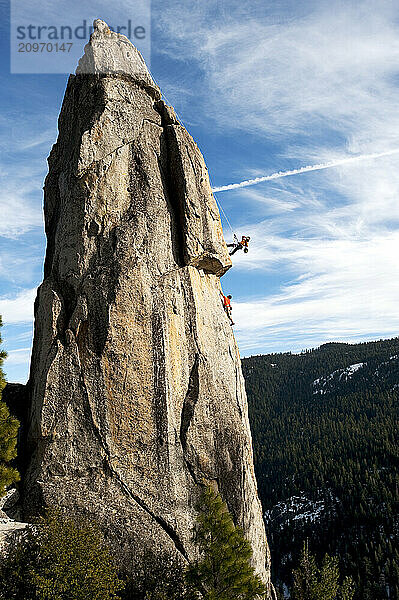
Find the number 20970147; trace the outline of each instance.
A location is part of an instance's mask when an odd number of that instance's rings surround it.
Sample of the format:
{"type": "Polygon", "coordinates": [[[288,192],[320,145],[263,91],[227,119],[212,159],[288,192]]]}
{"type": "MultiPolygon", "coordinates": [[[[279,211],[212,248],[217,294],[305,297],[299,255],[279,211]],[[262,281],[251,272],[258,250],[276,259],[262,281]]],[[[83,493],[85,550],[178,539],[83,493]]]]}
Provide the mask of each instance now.
{"type": "Polygon", "coordinates": [[[66,43],[39,42],[31,43],[20,42],[18,45],[18,52],[32,52],[36,53],[53,52],[64,52],[69,53],[74,44],[70,42],[66,43]]]}

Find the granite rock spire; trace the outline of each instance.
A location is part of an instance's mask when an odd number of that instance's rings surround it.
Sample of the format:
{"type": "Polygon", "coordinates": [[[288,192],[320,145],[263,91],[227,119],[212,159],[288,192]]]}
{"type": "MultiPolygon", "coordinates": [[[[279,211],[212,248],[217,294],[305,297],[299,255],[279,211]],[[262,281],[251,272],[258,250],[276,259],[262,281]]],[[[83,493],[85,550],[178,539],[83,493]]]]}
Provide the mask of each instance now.
{"type": "Polygon", "coordinates": [[[30,405],[25,446],[29,459],[24,478],[24,517],[37,513],[42,505],[56,505],[67,511],[91,515],[122,554],[145,547],[175,552],[185,560],[193,556],[192,531],[201,486],[208,483],[220,491],[233,516],[253,545],[255,569],[269,582],[269,555],[255,478],[245,390],[237,344],[220,300],[220,278],[231,266],[205,163],[195,142],[165,103],[139,52],[125,36],[113,32],[99,19],[75,75],[70,76],[59,120],[59,137],[50,154],[44,204],[47,245],[44,277],[35,302],[35,330],[29,386],[30,405]]]}

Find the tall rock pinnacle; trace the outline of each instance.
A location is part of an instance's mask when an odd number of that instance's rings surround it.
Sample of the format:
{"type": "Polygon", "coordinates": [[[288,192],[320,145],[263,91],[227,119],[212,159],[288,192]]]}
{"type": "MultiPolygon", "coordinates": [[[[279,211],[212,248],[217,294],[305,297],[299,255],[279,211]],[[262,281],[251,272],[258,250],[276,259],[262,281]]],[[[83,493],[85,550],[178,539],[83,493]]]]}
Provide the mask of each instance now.
{"type": "Polygon", "coordinates": [[[269,556],[255,478],[245,390],[237,345],[220,301],[220,278],[231,266],[205,164],[197,145],[164,102],[138,51],[124,36],[111,32],[103,21],[98,21],[75,75],[70,76],[59,120],[59,137],[50,155],[44,203],[47,244],[44,279],[35,302],[35,331],[29,387],[31,398],[27,445],[28,464],[24,480],[24,515],[36,514],[43,504],[94,517],[122,554],[145,547],[176,552],[186,560],[193,556],[192,530],[201,486],[208,483],[220,491],[234,517],[252,544],[256,569],[269,583],[269,556]]]}

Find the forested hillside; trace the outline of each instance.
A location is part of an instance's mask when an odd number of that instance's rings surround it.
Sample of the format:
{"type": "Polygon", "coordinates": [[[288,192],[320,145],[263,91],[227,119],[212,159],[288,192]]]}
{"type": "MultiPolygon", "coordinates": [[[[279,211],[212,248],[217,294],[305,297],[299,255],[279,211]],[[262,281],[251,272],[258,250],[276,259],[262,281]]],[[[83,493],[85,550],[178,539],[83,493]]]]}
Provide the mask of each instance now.
{"type": "Polygon", "coordinates": [[[268,536],[272,551],[275,580],[290,584],[290,573],[305,539],[309,539],[309,547],[321,557],[325,552],[341,555],[341,572],[353,575],[357,588],[356,600],[399,600],[399,516],[398,462],[399,338],[360,344],[330,343],[298,355],[287,353],[252,357],[242,361],[247,388],[259,490],[265,513],[268,536]]]}

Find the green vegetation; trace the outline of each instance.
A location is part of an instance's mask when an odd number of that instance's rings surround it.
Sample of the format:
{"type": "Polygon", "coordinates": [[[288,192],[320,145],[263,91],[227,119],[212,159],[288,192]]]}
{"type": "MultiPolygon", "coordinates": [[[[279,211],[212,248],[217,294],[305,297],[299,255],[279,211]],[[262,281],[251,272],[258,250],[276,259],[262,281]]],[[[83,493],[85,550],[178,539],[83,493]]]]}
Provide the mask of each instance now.
{"type": "Polygon", "coordinates": [[[292,600],[352,600],[354,593],[354,586],[351,578],[346,577],[341,585],[339,582],[340,576],[339,571],[338,558],[325,555],[322,562],[321,568],[317,567],[316,560],[314,556],[309,552],[308,543],[305,542],[302,550],[298,567],[293,571],[293,585],[292,600]]]}
{"type": "Polygon", "coordinates": [[[15,534],[9,538],[4,554],[0,556],[0,600],[107,600],[117,599],[130,600],[222,600],[252,600],[264,597],[265,587],[250,565],[252,550],[240,529],[234,525],[232,518],[220,496],[207,487],[203,492],[195,533],[195,540],[198,545],[199,559],[187,568],[177,558],[166,553],[157,555],[148,552],[139,558],[132,556],[134,574],[122,579],[97,528],[83,520],[73,520],[51,511],[37,525],[31,525],[22,533],[15,534]]]}
{"type": "MultiPolygon", "coordinates": [[[[2,366],[7,355],[5,351],[0,350],[0,498],[4,495],[8,487],[19,480],[19,475],[15,468],[10,465],[11,461],[16,458],[16,446],[19,423],[15,418],[11,416],[7,407],[1,400],[1,393],[4,388],[6,383],[2,366]]],[[[0,329],[2,325],[2,320],[0,315],[0,329]]],[[[0,335],[0,346],[2,342],[1,333],[0,335]]]]}
{"type": "Polygon", "coordinates": [[[185,575],[185,564],[174,556],[166,552],[161,553],[156,555],[152,552],[146,551],[143,556],[137,557],[133,557],[133,574],[128,574],[125,589],[122,593],[122,600],[195,600],[197,595],[191,593],[187,585],[185,575]]]}
{"type": "Polygon", "coordinates": [[[62,517],[56,513],[49,513],[45,520],[34,526],[29,526],[26,532],[10,539],[5,556],[0,562],[0,600],[88,600],[110,600],[120,597],[116,594],[124,587],[118,576],[116,568],[98,530],[86,522],[62,517]]]}
{"type": "Polygon", "coordinates": [[[243,532],[235,526],[226,505],[218,494],[210,488],[206,488],[203,493],[195,533],[195,538],[201,557],[189,567],[187,573],[187,581],[206,600],[229,600],[233,598],[237,600],[250,600],[256,598],[264,597],[265,587],[259,577],[255,574],[250,562],[252,551],[250,544],[244,537],[243,532]]]}
{"type": "Polygon", "coordinates": [[[352,576],[356,587],[355,600],[399,600],[399,482],[398,473],[399,451],[399,339],[352,345],[333,343],[296,355],[290,353],[251,357],[243,361],[254,446],[255,466],[261,498],[265,512],[268,536],[273,556],[274,581],[291,586],[292,558],[300,553],[304,540],[308,539],[319,561],[326,553],[340,557],[343,574],[352,576]]]}

